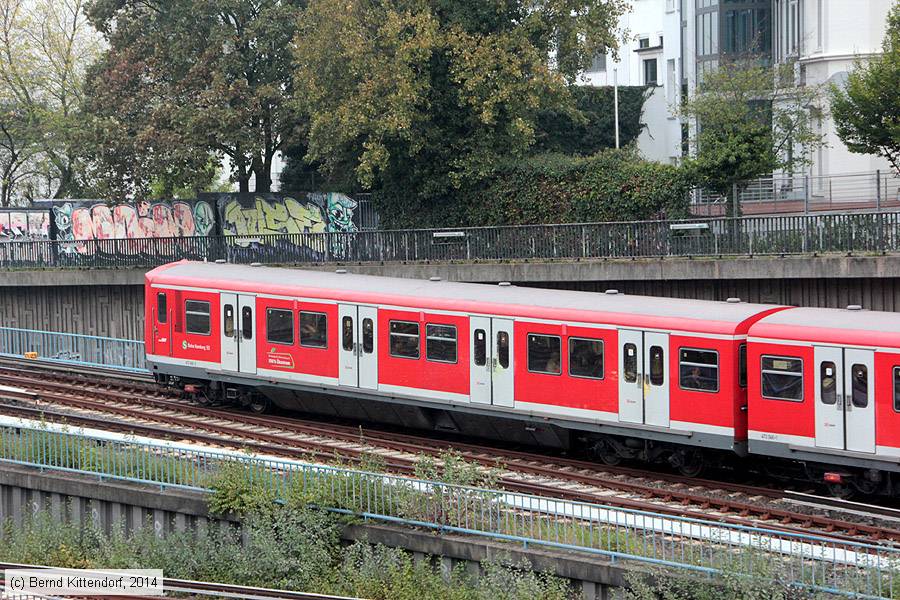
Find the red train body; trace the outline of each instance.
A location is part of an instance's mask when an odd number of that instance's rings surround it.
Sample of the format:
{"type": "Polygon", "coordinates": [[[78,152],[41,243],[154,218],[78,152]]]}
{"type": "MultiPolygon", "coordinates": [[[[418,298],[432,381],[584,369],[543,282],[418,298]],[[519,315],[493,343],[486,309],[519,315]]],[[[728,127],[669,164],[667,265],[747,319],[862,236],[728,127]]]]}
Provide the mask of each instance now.
{"type": "Polygon", "coordinates": [[[709,457],[702,450],[792,459],[813,477],[853,485],[867,492],[890,486],[892,472],[900,472],[900,316],[894,314],[673,299],[417,280],[233,265],[181,262],[159,267],[146,275],[146,358],[158,380],[194,388],[203,398],[236,400],[260,409],[270,400],[285,408],[333,413],[544,444],[588,443],[609,463],[625,458],[665,459],[687,472],[696,472],[709,457]]]}

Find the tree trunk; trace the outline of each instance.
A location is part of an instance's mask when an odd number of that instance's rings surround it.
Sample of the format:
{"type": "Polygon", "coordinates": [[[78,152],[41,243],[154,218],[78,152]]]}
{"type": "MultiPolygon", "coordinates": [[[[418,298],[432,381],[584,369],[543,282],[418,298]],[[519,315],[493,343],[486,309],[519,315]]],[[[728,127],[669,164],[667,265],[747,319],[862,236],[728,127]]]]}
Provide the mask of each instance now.
{"type": "Polygon", "coordinates": [[[241,193],[249,193],[249,176],[245,175],[239,175],[238,179],[239,191],[241,193]]]}

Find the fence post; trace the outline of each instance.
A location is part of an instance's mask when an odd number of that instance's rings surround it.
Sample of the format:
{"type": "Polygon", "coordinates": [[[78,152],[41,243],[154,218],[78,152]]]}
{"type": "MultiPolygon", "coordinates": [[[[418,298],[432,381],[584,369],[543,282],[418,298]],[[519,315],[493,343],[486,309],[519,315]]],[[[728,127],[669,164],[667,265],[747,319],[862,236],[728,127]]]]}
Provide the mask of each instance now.
{"type": "Polygon", "coordinates": [[[809,215],[811,194],[810,183],[810,176],[808,173],[804,178],[805,193],[804,196],[804,214],[809,215]]]}
{"type": "Polygon", "coordinates": [[[882,195],[881,186],[881,171],[876,169],[876,208],[879,213],[881,212],[882,195]]]}

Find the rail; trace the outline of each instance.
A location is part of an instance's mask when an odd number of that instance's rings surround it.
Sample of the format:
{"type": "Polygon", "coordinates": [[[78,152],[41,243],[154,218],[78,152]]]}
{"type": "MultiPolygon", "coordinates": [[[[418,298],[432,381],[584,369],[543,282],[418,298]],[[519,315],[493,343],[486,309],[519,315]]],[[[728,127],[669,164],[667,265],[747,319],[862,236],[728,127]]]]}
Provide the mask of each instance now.
{"type": "Polygon", "coordinates": [[[486,537],[526,546],[532,545],[585,553],[616,561],[626,560],[713,576],[725,569],[742,575],[778,577],[786,582],[850,596],[891,597],[900,594],[900,549],[831,539],[825,536],[799,535],[770,529],[735,525],[586,503],[333,467],[248,456],[239,452],[217,452],[174,443],[147,443],[118,438],[85,435],[24,425],[0,427],[0,462],[81,473],[96,477],[207,491],[224,469],[237,469],[227,476],[242,476],[250,485],[268,487],[278,498],[296,500],[360,518],[486,537]]]}
{"type": "Polygon", "coordinates": [[[708,218],[674,221],[619,222],[442,229],[401,230],[200,237],[11,242],[0,244],[0,268],[58,268],[151,267],[182,259],[238,263],[301,264],[442,261],[555,260],[740,255],[771,255],[833,253],[875,253],[900,252],[900,212],[708,218]]]}
{"type": "Polygon", "coordinates": [[[146,372],[144,345],[143,341],[67,333],[5,327],[0,327],[0,356],[22,357],[51,362],[96,368],[103,368],[129,372],[146,372]]]}

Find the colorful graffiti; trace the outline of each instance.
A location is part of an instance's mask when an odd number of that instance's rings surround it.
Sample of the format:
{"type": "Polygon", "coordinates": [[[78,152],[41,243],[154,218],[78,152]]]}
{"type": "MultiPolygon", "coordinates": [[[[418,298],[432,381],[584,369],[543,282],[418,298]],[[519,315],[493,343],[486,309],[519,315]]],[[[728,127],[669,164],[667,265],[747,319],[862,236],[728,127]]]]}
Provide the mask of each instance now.
{"type": "MultiPolygon", "coordinates": [[[[324,233],[327,227],[324,203],[317,202],[317,195],[309,194],[305,203],[292,197],[270,195],[253,197],[251,204],[244,198],[226,197],[221,209],[222,219],[222,230],[225,235],[246,236],[260,236],[270,234],[324,233]]],[[[266,239],[261,239],[260,243],[268,243],[266,239]]]]}
{"type": "Polygon", "coordinates": [[[25,210],[21,211],[0,211],[0,242],[50,240],[50,224],[48,212],[41,210],[25,210]]]}

